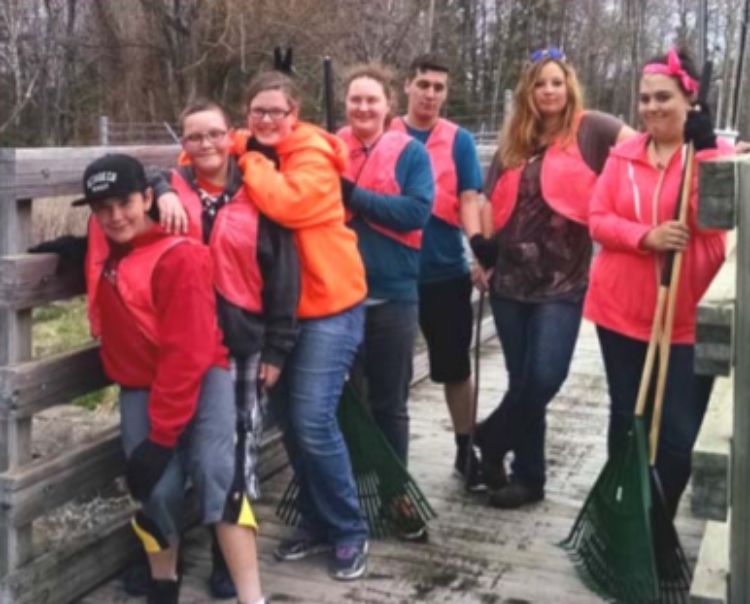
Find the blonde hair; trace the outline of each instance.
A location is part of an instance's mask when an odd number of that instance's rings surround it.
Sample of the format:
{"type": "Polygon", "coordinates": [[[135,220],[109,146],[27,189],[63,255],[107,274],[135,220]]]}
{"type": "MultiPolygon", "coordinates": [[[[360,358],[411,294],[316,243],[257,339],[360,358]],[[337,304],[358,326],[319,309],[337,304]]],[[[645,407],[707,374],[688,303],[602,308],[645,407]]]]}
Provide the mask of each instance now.
{"type": "Polygon", "coordinates": [[[501,161],[505,168],[516,167],[531,157],[542,140],[543,130],[543,120],[533,100],[534,87],[541,71],[548,63],[556,63],[564,73],[567,96],[567,102],[562,114],[561,127],[558,138],[563,144],[567,144],[572,140],[576,118],[583,109],[583,94],[575,70],[566,61],[548,58],[530,64],[523,72],[514,92],[512,110],[505,120],[498,142],[501,161]]]}
{"type": "Polygon", "coordinates": [[[395,91],[395,73],[391,68],[379,62],[374,61],[372,62],[355,64],[347,70],[344,82],[344,86],[345,96],[348,95],[348,91],[351,84],[354,80],[361,78],[369,78],[379,83],[383,89],[384,95],[389,106],[389,110],[385,118],[385,127],[387,128],[393,118],[397,113],[398,97],[395,91]]]}

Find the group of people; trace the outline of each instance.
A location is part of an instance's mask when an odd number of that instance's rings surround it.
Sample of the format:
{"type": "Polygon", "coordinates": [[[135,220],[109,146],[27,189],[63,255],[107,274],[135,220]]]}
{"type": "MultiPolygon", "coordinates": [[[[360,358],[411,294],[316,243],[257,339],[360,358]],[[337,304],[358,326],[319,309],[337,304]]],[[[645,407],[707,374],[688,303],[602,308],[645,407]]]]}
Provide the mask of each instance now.
{"type": "MultiPolygon", "coordinates": [[[[711,389],[711,379],[695,376],[692,365],[696,305],[723,260],[723,234],[699,228],[695,219],[697,191],[693,190],[688,225],[673,220],[685,141],[694,143],[698,161],[729,151],[718,144],[705,110],[693,110],[698,76],[688,56],[672,51],[647,63],[639,87],[640,134],[610,115],[584,109],[575,70],[557,48],[533,52],[524,68],[487,179],[483,179],[474,141],[468,132],[440,115],[449,90],[449,67],[437,55],[418,56],[405,79],[406,112],[396,116],[395,74],[379,63],[354,66],[345,79],[346,126],[333,135],[299,119],[301,96],[290,76],[273,70],[255,77],[247,90],[247,128],[234,131],[221,105],[208,99],[191,103],[180,116],[182,151],[178,166],[149,181],[137,159],[109,154],[86,168],[82,203],[92,208],[86,256],[89,314],[108,375],[121,386],[120,411],[128,487],[143,506],[132,522],[150,560],[149,603],[177,603],[179,584],[177,557],[185,482],[189,476],[197,493],[202,520],[214,533],[211,593],[251,604],[262,602],[252,501],[260,496],[257,473],[258,451],[265,408],[277,418],[299,488],[300,525],[274,552],[279,561],[297,560],[316,552],[329,551],[332,578],[352,581],[365,573],[369,538],[346,446],[335,413],[346,379],[358,382],[377,425],[405,465],[408,458],[409,430],[408,396],[417,327],[427,340],[431,379],[442,384],[455,435],[455,468],[471,491],[487,490],[490,505],[512,509],[544,498],[545,409],[566,378],[583,314],[597,325],[612,403],[609,442],[613,447],[628,429],[648,340],[663,251],[685,251],[657,468],[673,513],[690,474],[690,455],[711,389]],[[508,391],[496,409],[476,426],[470,360],[473,285],[488,291],[509,377],[508,391]],[[478,262],[470,268],[465,239],[478,262]],[[505,467],[508,452],[514,453],[510,476],[505,467]],[[591,266],[594,241],[601,246],[591,266]]],[[[398,535],[407,540],[425,540],[428,528],[404,503],[398,535]]]]}

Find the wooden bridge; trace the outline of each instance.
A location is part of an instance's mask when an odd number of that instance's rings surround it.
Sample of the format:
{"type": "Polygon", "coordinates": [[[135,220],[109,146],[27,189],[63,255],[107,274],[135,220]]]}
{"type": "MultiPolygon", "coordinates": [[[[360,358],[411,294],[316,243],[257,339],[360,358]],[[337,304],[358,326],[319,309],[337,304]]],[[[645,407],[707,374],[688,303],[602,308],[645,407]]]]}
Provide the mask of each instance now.
{"type": "MultiPolygon", "coordinates": [[[[77,194],[84,165],[111,148],[0,150],[0,604],[130,603],[114,579],[139,548],[126,523],[133,507],[112,480],[122,472],[122,456],[115,427],[52,454],[32,459],[32,425],[52,409],[105,385],[95,344],[40,359],[31,358],[31,309],[83,292],[82,275],[58,265],[56,256],[24,254],[30,238],[32,199],[41,197],[77,194]],[[94,491],[117,502],[103,522],[93,522],[70,538],[55,540],[45,533],[49,517],[63,510],[70,515],[90,500],[81,497],[94,491]]],[[[599,601],[584,588],[556,543],[564,537],[604,461],[608,404],[599,352],[591,325],[584,324],[568,382],[550,407],[547,452],[549,475],[546,501],[523,510],[503,511],[489,508],[479,496],[467,495],[451,472],[454,445],[441,389],[424,380],[414,384],[411,403],[412,421],[411,469],[438,512],[428,544],[418,545],[389,540],[373,542],[368,578],[349,585],[328,580],[323,559],[280,564],[272,560],[272,550],[285,531],[272,512],[289,477],[277,434],[269,434],[263,452],[264,498],[257,508],[260,519],[261,572],[265,592],[278,602],[521,602],[580,603],[599,601]]],[[[729,375],[734,364],[737,378],[723,377],[717,385],[696,453],[692,496],[686,495],[676,523],[689,558],[697,563],[693,603],[750,602],[748,501],[750,410],[732,404],[733,397],[743,401],[750,390],[750,335],[747,317],[733,310],[750,297],[747,268],[738,270],[730,262],[716,282],[701,313],[700,369],[729,375]]],[[[750,197],[750,162],[718,161],[708,171],[703,204],[709,223],[729,227],[746,222],[750,197]]],[[[186,535],[183,603],[210,602],[205,586],[209,562],[206,530],[197,527],[186,535]]],[[[480,416],[488,412],[505,391],[505,375],[496,338],[484,344],[480,416]]],[[[173,164],[177,147],[122,148],[154,168],[173,164]]],[[[736,258],[750,258],[750,227],[738,228],[736,258]]],[[[416,378],[424,378],[426,366],[423,350],[415,358],[416,378]]]]}

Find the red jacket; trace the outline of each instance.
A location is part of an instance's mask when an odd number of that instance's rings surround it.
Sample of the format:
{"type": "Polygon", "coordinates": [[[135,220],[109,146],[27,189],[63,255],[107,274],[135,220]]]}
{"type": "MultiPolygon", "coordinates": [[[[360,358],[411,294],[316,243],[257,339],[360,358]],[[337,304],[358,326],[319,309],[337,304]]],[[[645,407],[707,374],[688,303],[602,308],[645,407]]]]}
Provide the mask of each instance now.
{"type": "MultiPolygon", "coordinates": [[[[425,145],[432,161],[433,173],[435,177],[435,198],[433,206],[433,215],[456,227],[460,226],[458,179],[455,162],[453,156],[453,150],[458,128],[456,124],[441,117],[433,128],[425,145]]],[[[403,117],[397,117],[391,121],[390,128],[392,130],[408,133],[407,127],[403,117]]]]}
{"type": "Polygon", "coordinates": [[[100,323],[102,361],[107,375],[121,386],[150,390],[148,406],[151,440],[165,446],[173,446],[194,414],[203,378],[211,366],[227,367],[227,352],[221,343],[221,333],[217,324],[210,253],[206,247],[181,238],[167,235],[157,227],[136,238],[126,249],[113,249],[103,267],[97,272],[91,268],[87,273],[87,290],[94,303],[100,323]]]}
{"type": "MultiPolygon", "coordinates": [[[[589,287],[584,306],[584,316],[594,323],[632,338],[644,341],[649,340],[658,287],[659,273],[663,255],[640,249],[641,241],[654,225],[673,219],[681,180],[681,159],[677,152],[663,173],[648,163],[647,150],[648,135],[642,134],[621,143],[613,149],[594,190],[589,213],[589,225],[592,238],[603,246],[592,265],[589,287]]],[[[694,170],[688,221],[691,232],[690,242],[683,258],[672,342],[677,343],[693,343],[695,339],[695,317],[697,304],[724,260],[725,234],[721,231],[700,229],[696,222],[698,195],[697,165],[694,170]]],[[[703,150],[696,155],[700,161],[732,152],[730,148],[720,143],[720,149],[703,150]]]]}

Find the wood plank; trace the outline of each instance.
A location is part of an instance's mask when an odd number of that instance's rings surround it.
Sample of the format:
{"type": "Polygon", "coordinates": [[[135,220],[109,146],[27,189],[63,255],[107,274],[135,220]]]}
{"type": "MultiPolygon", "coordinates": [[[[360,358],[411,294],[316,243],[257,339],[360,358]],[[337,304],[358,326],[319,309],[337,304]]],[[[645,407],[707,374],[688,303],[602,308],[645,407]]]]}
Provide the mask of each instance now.
{"type": "Polygon", "coordinates": [[[10,604],[66,604],[75,600],[88,591],[92,585],[117,573],[139,550],[140,546],[129,525],[131,511],[121,514],[97,533],[90,533],[48,551],[30,563],[14,571],[2,580],[0,595],[0,601],[10,604]]]}
{"type": "Polygon", "coordinates": [[[726,604],[729,566],[729,527],[726,522],[707,522],[704,539],[703,537],[690,591],[690,604],[726,604]]]}
{"type": "Polygon", "coordinates": [[[707,410],[692,455],[692,485],[691,510],[697,517],[719,521],[726,520],[729,503],[729,462],[732,436],[734,384],[733,378],[721,377],[716,379],[707,410]]]}
{"type": "Polygon", "coordinates": [[[737,178],[736,158],[724,158],[717,160],[699,162],[699,191],[700,201],[698,211],[698,219],[700,226],[731,230],[736,226],[736,212],[737,178]]]}
{"type": "MultiPolygon", "coordinates": [[[[0,149],[0,174],[4,170],[8,174],[8,178],[0,178],[0,202],[26,197],[49,197],[81,194],[82,187],[81,180],[84,169],[93,160],[107,153],[126,153],[134,156],[141,160],[148,171],[158,170],[174,166],[180,149],[178,145],[149,146],[79,147],[0,149]]],[[[26,248],[14,248],[14,252],[26,248]]]]}
{"type": "MultiPolygon", "coordinates": [[[[31,235],[31,200],[23,196],[11,196],[5,191],[0,190],[0,256],[27,249],[31,235]]],[[[0,366],[30,359],[32,350],[32,318],[30,309],[16,310],[0,308],[0,366]]],[[[31,459],[31,419],[3,417],[0,423],[0,472],[23,465],[31,459]]],[[[32,556],[32,526],[12,528],[6,520],[4,510],[0,509],[0,575],[25,563],[32,556]]],[[[15,153],[6,154],[0,149],[0,156],[9,160],[0,164],[0,188],[15,185],[15,153]]]]}
{"type": "Polygon", "coordinates": [[[750,398],[750,312],[750,237],[750,157],[739,169],[738,235],[737,252],[737,308],[742,310],[736,314],[735,342],[736,346],[735,373],[734,424],[731,454],[731,517],[730,558],[731,564],[729,602],[750,602],[750,505],[750,406],[747,402],[750,398]]]}
{"type": "Polygon", "coordinates": [[[124,466],[124,457],[118,427],[112,427],[89,441],[50,459],[42,459],[0,475],[0,506],[7,508],[6,521],[10,525],[16,527],[25,525],[42,515],[69,501],[78,495],[105,486],[122,473],[124,466]]]}
{"type": "Polygon", "coordinates": [[[695,369],[699,375],[729,375],[734,361],[734,347],[733,332],[735,309],[736,275],[736,236],[731,232],[728,238],[728,251],[726,260],[705,294],[698,307],[696,324],[695,369]]]}
{"type": "Polygon", "coordinates": [[[85,293],[85,281],[82,267],[70,267],[61,262],[57,254],[21,254],[0,257],[0,308],[7,308],[15,310],[26,309],[85,293]]]}
{"type": "Polygon", "coordinates": [[[41,359],[0,367],[0,414],[8,414],[14,417],[28,417],[50,406],[68,402],[76,397],[99,389],[111,383],[104,373],[101,363],[98,344],[92,344],[41,359]]]}

